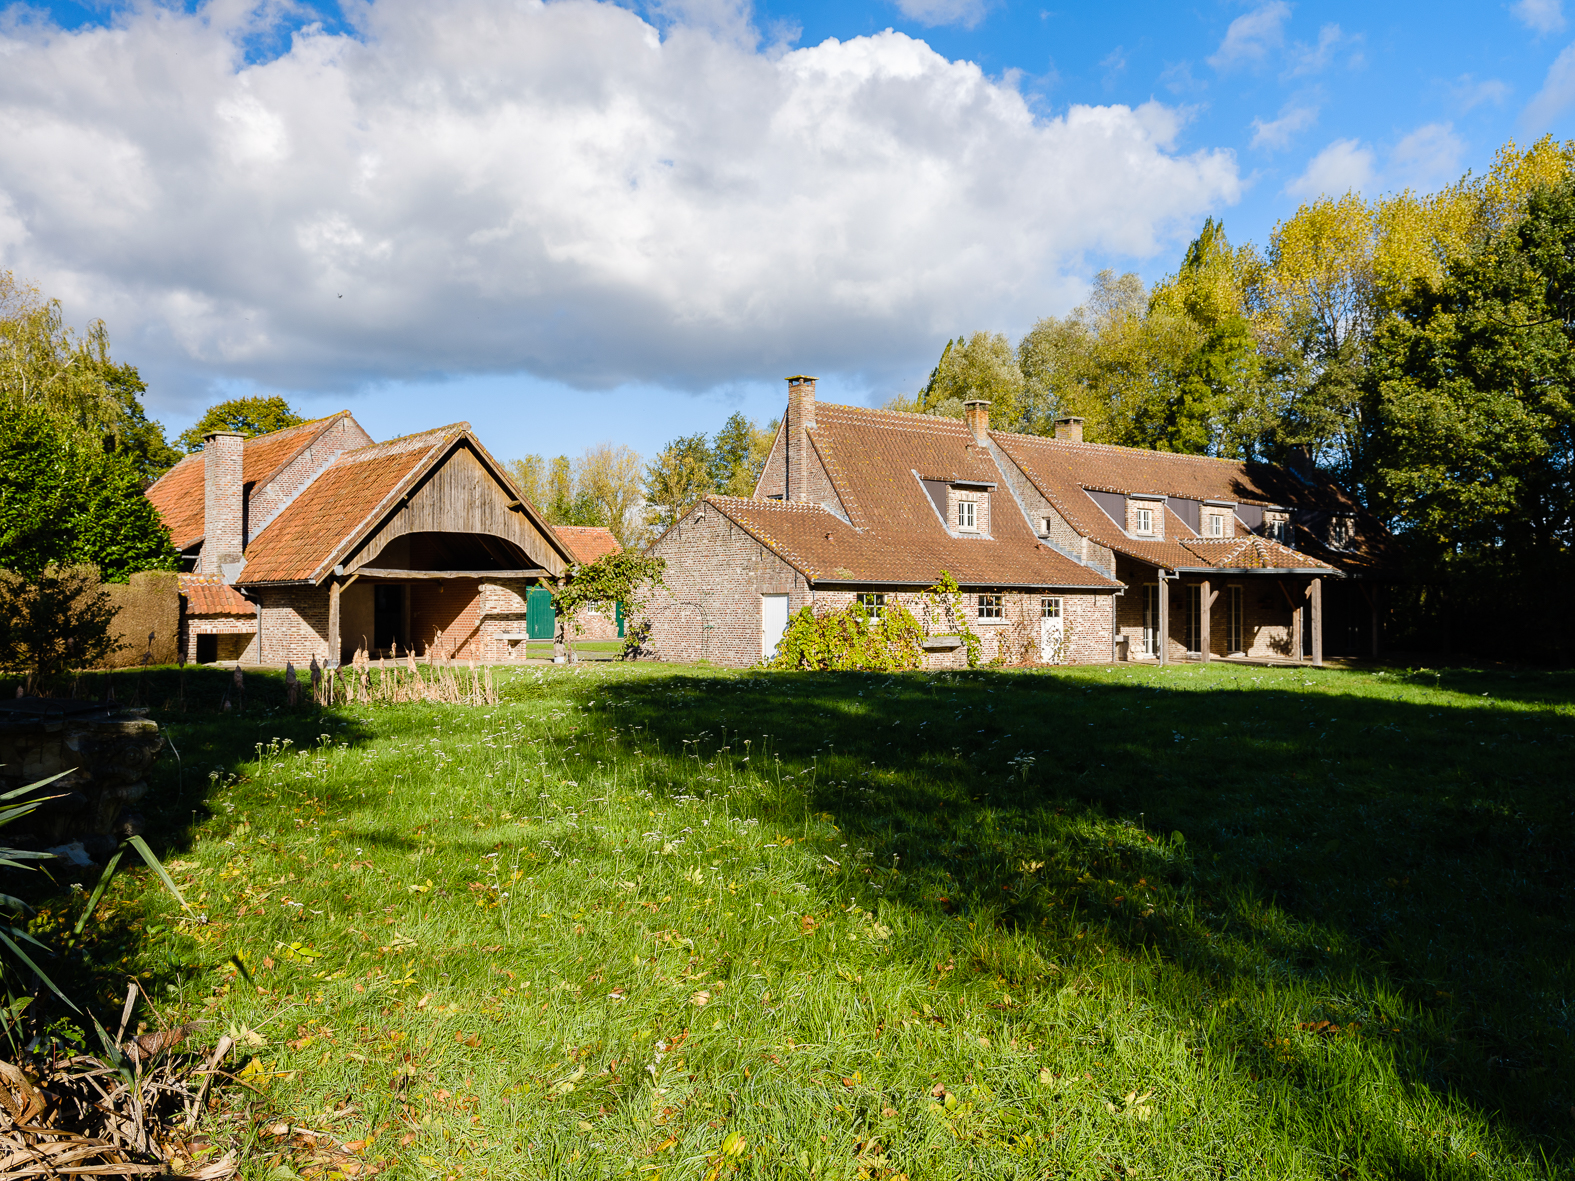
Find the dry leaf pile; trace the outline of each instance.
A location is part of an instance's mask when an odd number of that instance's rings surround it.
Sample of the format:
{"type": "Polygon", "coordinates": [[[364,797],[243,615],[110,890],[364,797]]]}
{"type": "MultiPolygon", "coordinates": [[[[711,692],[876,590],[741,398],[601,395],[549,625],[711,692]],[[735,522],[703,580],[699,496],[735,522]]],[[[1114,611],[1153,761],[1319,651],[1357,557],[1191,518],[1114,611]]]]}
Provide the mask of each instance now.
{"type": "Polygon", "coordinates": [[[226,1181],[238,1170],[234,1152],[201,1164],[215,1149],[196,1130],[213,1077],[233,1043],[226,1036],[208,1056],[174,1053],[194,1027],[181,1026],[140,1037],[121,1045],[118,1065],[90,1055],[34,1062],[27,1068],[0,1060],[0,1178],[138,1177],[178,1172],[197,1181],[226,1181]]]}

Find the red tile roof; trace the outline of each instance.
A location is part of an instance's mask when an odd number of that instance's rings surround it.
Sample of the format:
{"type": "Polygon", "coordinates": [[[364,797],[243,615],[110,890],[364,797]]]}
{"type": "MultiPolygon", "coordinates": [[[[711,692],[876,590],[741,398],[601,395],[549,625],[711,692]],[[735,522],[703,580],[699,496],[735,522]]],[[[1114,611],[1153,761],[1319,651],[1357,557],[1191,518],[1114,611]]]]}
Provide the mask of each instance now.
{"type": "MultiPolygon", "coordinates": [[[[184,550],[202,541],[204,533],[204,457],[200,451],[185,457],[148,489],[146,495],[158,510],[170,531],[175,549],[184,550]]],[[[243,482],[259,489],[265,487],[279,471],[349,412],[342,412],[279,431],[246,440],[243,446],[243,482]]]]}
{"type": "Polygon", "coordinates": [[[187,599],[186,612],[193,615],[255,616],[257,607],[216,575],[182,574],[179,579],[180,591],[187,599]]]}
{"type": "Polygon", "coordinates": [[[568,549],[576,563],[587,564],[609,553],[619,552],[622,548],[611,531],[604,527],[566,526],[554,526],[553,530],[568,549]]]}
{"type": "Polygon", "coordinates": [[[1120,584],[1040,543],[1004,486],[993,492],[989,537],[955,536],[944,526],[920,480],[924,478],[1001,484],[1001,476],[987,450],[976,445],[963,423],[933,416],[821,404],[810,437],[849,516],[847,521],[818,504],[708,496],[710,504],[816,582],[929,585],[945,570],[966,587],[1078,587],[1114,589],[1120,584]]]}
{"type": "Polygon", "coordinates": [[[241,580],[246,584],[317,581],[328,574],[334,565],[398,499],[401,494],[457,441],[469,434],[469,423],[461,423],[342,453],[249,544],[241,580]]]}

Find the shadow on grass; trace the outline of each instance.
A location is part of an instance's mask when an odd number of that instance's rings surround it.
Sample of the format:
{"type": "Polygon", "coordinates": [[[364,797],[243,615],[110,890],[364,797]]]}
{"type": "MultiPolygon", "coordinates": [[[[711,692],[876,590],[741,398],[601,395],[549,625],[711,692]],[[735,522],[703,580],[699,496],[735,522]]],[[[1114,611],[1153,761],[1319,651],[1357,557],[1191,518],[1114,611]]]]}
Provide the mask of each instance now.
{"type": "MultiPolygon", "coordinates": [[[[1433,672],[1271,674],[1252,668],[929,676],[778,674],[636,682],[619,687],[619,719],[647,726],[669,752],[706,729],[710,746],[768,733],[818,810],[832,813],[850,845],[868,850],[872,894],[943,922],[1032,934],[1048,958],[1074,972],[1116,957],[1153,964],[1152,996],[1221,1063],[1284,1090],[1300,1137],[1388,1176],[1438,1175],[1389,1125],[1395,1111],[1373,1110],[1348,1055],[1324,1054],[1322,1046],[1353,1037],[1404,1082],[1473,1106],[1513,1145],[1567,1165],[1575,1148],[1575,1062],[1569,1018],[1575,926],[1569,878],[1572,819],[1567,768],[1575,722],[1551,707],[1567,700],[1568,674],[1433,672]]],[[[984,949],[971,969],[1033,989],[984,949]]]]}
{"type": "MultiPolygon", "coordinates": [[[[851,847],[869,853],[859,874],[867,901],[901,906],[956,934],[957,974],[1001,980],[1025,995],[1123,964],[1148,974],[1149,999],[1218,1066],[1278,1090],[1288,1135],[1382,1176],[1443,1175],[1405,1143],[1354,1062],[1392,1070],[1405,1085],[1474,1107],[1507,1142],[1566,1167],[1575,1151],[1575,1064],[1567,1006],[1575,967],[1568,852],[1574,833],[1566,767],[1575,737],[1570,674],[1395,669],[1373,674],[1212,667],[928,675],[729,674],[660,670],[616,680],[560,674],[550,692],[608,709],[620,726],[639,725],[675,761],[699,734],[707,751],[747,739],[780,755],[795,787],[759,819],[786,826],[811,811],[831,813],[851,847]],[[1032,938],[1057,976],[1010,958],[996,930],[1032,938]]],[[[180,749],[182,763],[164,762],[146,806],[159,852],[179,856],[204,812],[210,777],[244,774],[259,742],[358,744],[370,735],[364,708],[287,710],[278,674],[248,673],[245,711],[219,712],[229,670],[149,670],[141,694],[180,749]]],[[[119,673],[115,696],[128,701],[133,673],[119,673]]],[[[356,839],[399,843],[403,838],[370,832],[356,839]]],[[[328,812],[350,799],[316,801],[328,812]]]]}

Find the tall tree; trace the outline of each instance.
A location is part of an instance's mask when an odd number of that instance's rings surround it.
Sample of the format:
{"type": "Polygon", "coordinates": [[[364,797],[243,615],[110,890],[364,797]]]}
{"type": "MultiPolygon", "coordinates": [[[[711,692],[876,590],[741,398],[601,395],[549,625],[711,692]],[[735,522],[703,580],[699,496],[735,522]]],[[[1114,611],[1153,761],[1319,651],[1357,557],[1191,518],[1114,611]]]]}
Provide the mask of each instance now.
{"type": "Polygon", "coordinates": [[[177,437],[177,442],[189,453],[201,450],[205,435],[221,430],[234,431],[252,438],[302,424],[308,421],[293,410],[283,396],[273,395],[230,399],[210,407],[196,423],[177,437]]]}
{"type": "Polygon", "coordinates": [[[659,534],[671,527],[689,507],[716,490],[713,480],[713,453],[705,434],[682,436],[668,444],[647,467],[645,475],[646,521],[648,528],[659,534]]]}

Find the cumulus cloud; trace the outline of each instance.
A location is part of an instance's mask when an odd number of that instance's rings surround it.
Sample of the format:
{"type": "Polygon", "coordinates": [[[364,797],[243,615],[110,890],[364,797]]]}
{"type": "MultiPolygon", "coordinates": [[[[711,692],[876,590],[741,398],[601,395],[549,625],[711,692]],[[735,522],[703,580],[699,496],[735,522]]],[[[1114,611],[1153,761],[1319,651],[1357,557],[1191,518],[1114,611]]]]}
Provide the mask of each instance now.
{"type": "Polygon", "coordinates": [[[1261,62],[1271,50],[1279,48],[1284,40],[1283,26],[1291,14],[1291,6],[1283,0],[1273,0],[1232,21],[1218,50],[1208,60],[1211,65],[1221,70],[1242,64],[1261,62]]]}
{"type": "Polygon", "coordinates": [[[1288,195],[1309,200],[1324,196],[1339,196],[1352,189],[1360,191],[1369,186],[1374,178],[1375,153],[1354,139],[1335,140],[1312,158],[1303,174],[1288,184],[1285,190],[1288,195]]]}
{"type": "Polygon", "coordinates": [[[968,28],[974,28],[985,16],[987,6],[984,0],[895,0],[897,8],[906,16],[928,26],[936,26],[956,24],[968,28]]]}
{"type": "Polygon", "coordinates": [[[1289,76],[1298,76],[1320,72],[1328,66],[1337,51],[1344,48],[1353,50],[1348,63],[1354,67],[1361,63],[1361,55],[1353,48],[1361,42],[1360,35],[1346,35],[1338,24],[1330,23],[1321,26],[1317,45],[1310,45],[1300,42],[1295,43],[1288,54],[1290,61],[1289,76]]]}
{"type": "Polygon", "coordinates": [[[1466,145],[1449,123],[1433,123],[1421,127],[1402,138],[1391,152],[1388,171],[1398,183],[1418,188],[1427,188],[1441,181],[1451,181],[1459,177],[1466,145]]]}
{"type": "Polygon", "coordinates": [[[1562,0],[1518,0],[1510,9],[1523,24],[1539,33],[1551,33],[1561,31],[1566,23],[1562,8],[1562,0]]]}
{"type": "Polygon", "coordinates": [[[1164,105],[1072,107],[1056,118],[1037,117],[1015,88],[894,31],[791,51],[762,51],[725,20],[657,28],[612,3],[387,0],[361,10],[355,36],[298,30],[281,57],[247,65],[242,47],[277,10],[138,8],[109,28],[9,27],[0,46],[0,263],[63,297],[73,316],[103,315],[122,355],[196,391],[215,379],[319,389],[446,374],[524,371],[588,388],[639,380],[692,388],[809,368],[857,373],[908,363],[961,323],[1011,326],[1056,309],[1074,284],[1083,251],[1145,257],[1240,191],[1231,153],[1176,151],[1182,116],[1164,105]]]}
{"type": "Polygon", "coordinates": [[[1282,109],[1278,118],[1269,122],[1255,117],[1251,124],[1254,130],[1251,146],[1273,150],[1287,147],[1295,133],[1313,125],[1317,121],[1318,111],[1317,106],[1290,105],[1282,109]]]}
{"type": "Polygon", "coordinates": [[[1575,43],[1562,50],[1549,68],[1542,87],[1522,112],[1521,121],[1528,131],[1542,131],[1575,101],[1575,43]]]}

